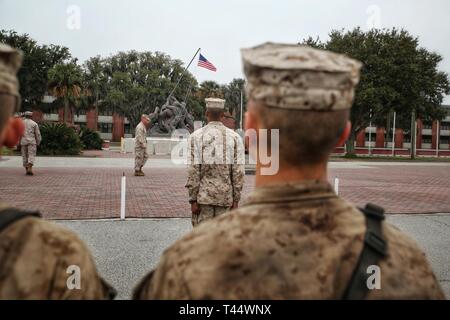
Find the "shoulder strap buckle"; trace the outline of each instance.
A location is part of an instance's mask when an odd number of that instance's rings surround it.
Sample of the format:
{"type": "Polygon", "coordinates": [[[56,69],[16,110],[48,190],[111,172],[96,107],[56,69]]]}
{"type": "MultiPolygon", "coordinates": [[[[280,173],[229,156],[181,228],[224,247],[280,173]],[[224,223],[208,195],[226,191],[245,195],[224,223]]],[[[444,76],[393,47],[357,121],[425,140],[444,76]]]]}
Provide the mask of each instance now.
{"type": "Polygon", "coordinates": [[[371,203],[368,203],[365,207],[364,209],[359,209],[369,218],[373,218],[377,220],[383,220],[385,219],[385,215],[384,214],[385,210],[381,207],[371,203]]]}
{"type": "Polygon", "coordinates": [[[381,237],[375,233],[371,231],[368,231],[365,236],[365,240],[364,242],[372,249],[382,256],[388,255],[387,254],[387,245],[385,240],[381,237]]]}
{"type": "Polygon", "coordinates": [[[36,217],[40,218],[41,216],[39,212],[35,211],[30,211],[22,210],[14,208],[6,208],[8,209],[1,210],[0,213],[0,232],[5,229],[12,224],[17,221],[27,217],[36,217]]]}

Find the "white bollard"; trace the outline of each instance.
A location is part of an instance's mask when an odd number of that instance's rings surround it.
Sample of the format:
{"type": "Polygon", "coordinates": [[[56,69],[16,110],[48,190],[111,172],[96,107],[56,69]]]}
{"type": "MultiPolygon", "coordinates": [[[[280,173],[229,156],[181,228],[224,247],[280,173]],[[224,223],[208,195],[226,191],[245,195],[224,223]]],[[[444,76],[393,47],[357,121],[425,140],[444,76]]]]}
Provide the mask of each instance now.
{"type": "Polygon", "coordinates": [[[334,181],[334,189],[337,196],[339,193],[339,178],[336,177],[334,181]]]}
{"type": "Polygon", "coordinates": [[[126,194],[126,177],[124,172],[121,181],[121,205],[120,216],[120,220],[125,220],[125,212],[126,194]]]}

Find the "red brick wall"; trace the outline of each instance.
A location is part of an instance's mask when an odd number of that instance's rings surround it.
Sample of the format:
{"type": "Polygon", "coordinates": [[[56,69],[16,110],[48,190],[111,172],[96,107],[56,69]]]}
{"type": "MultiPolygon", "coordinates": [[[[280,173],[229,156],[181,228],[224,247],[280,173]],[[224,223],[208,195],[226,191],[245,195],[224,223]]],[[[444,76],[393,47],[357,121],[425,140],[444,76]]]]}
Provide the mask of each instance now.
{"type": "Polygon", "coordinates": [[[422,143],[422,136],[423,124],[421,119],[417,119],[417,126],[416,143],[416,149],[421,149],[422,143]]]}
{"type": "MultiPolygon", "coordinates": [[[[64,122],[64,107],[62,107],[58,109],[59,121],[60,122],[64,122]]],[[[67,119],[69,124],[73,123],[73,118],[69,107],[68,113],[69,112],[68,118],[67,119]]]]}
{"type": "Polygon", "coordinates": [[[124,138],[124,118],[116,113],[113,113],[113,122],[112,137],[112,141],[116,142],[120,141],[123,136],[124,138]]]}
{"type": "Polygon", "coordinates": [[[395,135],[395,148],[403,148],[404,134],[403,129],[399,128],[396,128],[395,135]]]}
{"type": "Polygon", "coordinates": [[[98,129],[98,114],[95,109],[90,109],[86,114],[86,124],[87,128],[97,131],[98,129]]]}
{"type": "Polygon", "coordinates": [[[356,141],[356,147],[364,147],[365,145],[365,129],[361,129],[357,134],[356,141]]]}
{"type": "Polygon", "coordinates": [[[432,147],[430,148],[435,149],[436,149],[437,145],[437,121],[433,121],[432,126],[432,147]]]}
{"type": "Polygon", "coordinates": [[[227,127],[233,130],[237,129],[236,128],[236,120],[231,115],[229,112],[226,112],[224,118],[222,119],[222,123],[227,127]]]}
{"type": "Polygon", "coordinates": [[[378,148],[384,148],[385,146],[385,129],[383,128],[377,127],[376,130],[376,142],[375,147],[378,148]]]}
{"type": "Polygon", "coordinates": [[[37,110],[33,110],[33,113],[32,118],[35,122],[39,123],[43,121],[43,119],[44,115],[42,111],[37,110]]]}

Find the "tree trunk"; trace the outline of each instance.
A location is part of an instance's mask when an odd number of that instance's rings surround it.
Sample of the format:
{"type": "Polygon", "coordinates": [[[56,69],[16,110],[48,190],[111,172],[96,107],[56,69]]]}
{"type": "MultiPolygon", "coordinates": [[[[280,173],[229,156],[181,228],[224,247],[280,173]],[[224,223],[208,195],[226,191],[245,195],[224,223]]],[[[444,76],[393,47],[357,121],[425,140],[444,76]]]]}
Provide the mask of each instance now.
{"type": "Polygon", "coordinates": [[[346,142],[346,155],[354,155],[355,153],[355,145],[356,135],[356,131],[352,130],[348,140],[346,142]]]}
{"type": "Polygon", "coordinates": [[[99,117],[98,102],[99,100],[98,93],[96,93],[96,98],[94,104],[94,110],[96,119],[95,124],[96,122],[96,126],[95,131],[98,131],[98,115],[99,117]]]}
{"type": "Polygon", "coordinates": [[[64,124],[67,124],[68,120],[69,105],[69,101],[66,99],[65,98],[64,105],[64,113],[63,118],[64,124]]]}
{"type": "Polygon", "coordinates": [[[70,124],[73,125],[74,125],[75,109],[76,108],[70,107],[71,119],[70,124]]]}
{"type": "Polygon", "coordinates": [[[411,140],[410,138],[411,144],[411,159],[415,159],[416,147],[416,117],[415,110],[413,110],[411,116],[411,125],[410,134],[411,140]]]}
{"type": "Polygon", "coordinates": [[[386,123],[386,131],[384,144],[384,148],[387,148],[388,141],[392,141],[391,134],[392,127],[391,126],[391,112],[390,110],[387,116],[386,123]]]}

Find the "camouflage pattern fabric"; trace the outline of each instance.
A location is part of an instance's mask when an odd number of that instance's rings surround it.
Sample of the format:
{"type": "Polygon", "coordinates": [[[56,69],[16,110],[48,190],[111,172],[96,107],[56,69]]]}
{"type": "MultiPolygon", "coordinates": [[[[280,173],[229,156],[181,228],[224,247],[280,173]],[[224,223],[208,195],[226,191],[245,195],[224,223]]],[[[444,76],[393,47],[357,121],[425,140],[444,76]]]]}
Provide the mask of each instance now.
{"type": "Polygon", "coordinates": [[[359,81],[362,63],[344,55],[305,46],[285,44],[267,43],[251,48],[242,49],[242,57],[247,83],[246,89],[248,97],[271,107],[294,110],[332,111],[337,110],[350,109],[354,98],[354,90],[359,81]]]}
{"type": "Polygon", "coordinates": [[[21,145],[40,145],[42,139],[38,124],[34,121],[31,119],[27,118],[23,120],[25,126],[25,130],[20,142],[21,145]]]}
{"type": "Polygon", "coordinates": [[[212,121],[202,128],[196,131],[190,136],[188,144],[189,148],[189,159],[188,176],[186,186],[188,190],[190,201],[196,201],[200,204],[227,207],[231,207],[234,202],[239,202],[241,197],[241,192],[243,187],[245,171],[245,161],[243,157],[243,145],[239,135],[226,127],[220,122],[216,121],[212,121]]]}
{"type": "Polygon", "coordinates": [[[200,205],[200,212],[196,214],[192,214],[192,224],[194,227],[200,224],[200,223],[208,220],[225,213],[230,210],[230,207],[213,206],[209,205],[200,205]]]}
{"type": "MultiPolygon", "coordinates": [[[[166,250],[157,268],[140,283],[135,292],[135,299],[340,299],[350,279],[362,248],[366,228],[364,215],[355,207],[337,196],[328,183],[315,181],[256,188],[245,205],[236,210],[201,224],[166,250]]],[[[383,232],[388,242],[388,256],[380,262],[381,276],[381,289],[369,291],[367,299],[445,299],[444,294],[422,251],[415,242],[395,227],[384,221],[383,232]]]]}
{"type": "Polygon", "coordinates": [[[36,144],[31,144],[27,145],[22,145],[21,147],[21,151],[23,163],[24,168],[25,167],[28,165],[34,165],[37,149],[37,148],[36,144]]]}
{"type": "Polygon", "coordinates": [[[145,126],[141,121],[137,126],[136,128],[135,135],[135,171],[139,171],[145,164],[148,159],[147,144],[147,130],[145,126]]]}
{"type": "MultiPolygon", "coordinates": [[[[101,279],[98,273],[92,257],[87,247],[74,233],[53,223],[35,217],[27,217],[12,224],[0,233],[0,299],[107,299],[111,289],[108,284],[101,279]],[[80,288],[67,285],[71,283],[70,276],[74,274],[69,267],[78,266],[80,271],[80,288]]],[[[6,205],[0,205],[0,210],[6,209],[6,205]]]]}
{"type": "Polygon", "coordinates": [[[148,153],[146,148],[136,148],[135,151],[135,171],[139,171],[144,166],[148,159],[148,153]]]}

